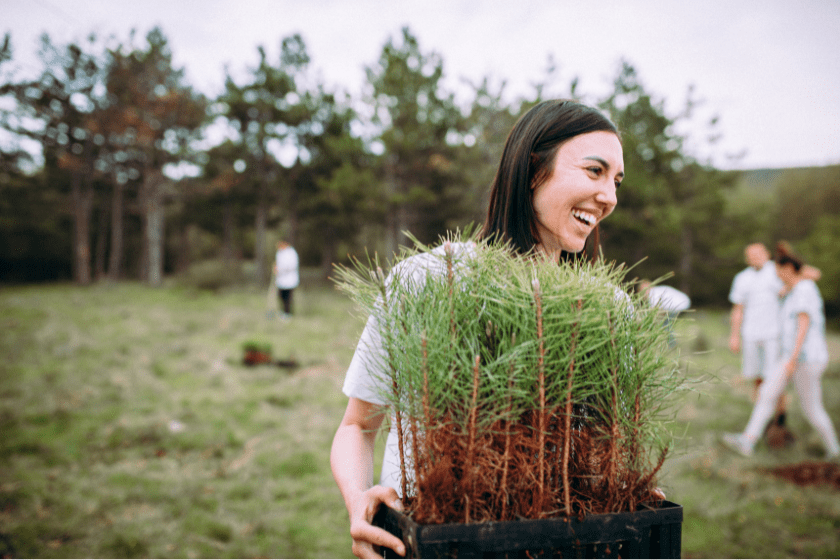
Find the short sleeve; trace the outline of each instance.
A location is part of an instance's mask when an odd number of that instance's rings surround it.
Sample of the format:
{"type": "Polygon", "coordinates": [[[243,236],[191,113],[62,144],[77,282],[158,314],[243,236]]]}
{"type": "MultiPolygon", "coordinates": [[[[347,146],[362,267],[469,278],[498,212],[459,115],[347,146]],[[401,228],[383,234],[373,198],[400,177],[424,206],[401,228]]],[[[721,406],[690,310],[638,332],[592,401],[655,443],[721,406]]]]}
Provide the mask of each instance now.
{"type": "Polygon", "coordinates": [[[732,304],[739,305],[743,305],[747,298],[747,279],[743,272],[736,275],[733,281],[729,295],[729,300],[732,304]]]}
{"type": "Polygon", "coordinates": [[[810,316],[812,320],[822,314],[822,301],[817,287],[813,282],[807,281],[803,287],[801,298],[801,302],[797,300],[796,312],[799,313],[805,312],[810,316]]]}
{"type": "Polygon", "coordinates": [[[792,291],[790,295],[790,301],[787,305],[787,309],[790,314],[795,316],[801,313],[813,314],[812,307],[809,300],[811,299],[809,292],[805,288],[807,287],[802,285],[802,289],[792,291]]]}
{"type": "MultiPolygon", "coordinates": [[[[345,395],[381,406],[385,404],[383,397],[391,390],[390,384],[392,378],[388,369],[388,360],[380,332],[380,325],[373,313],[368,320],[356,348],[354,355],[348,368],[342,390],[345,395]]],[[[445,270],[443,258],[445,247],[441,246],[428,253],[420,253],[396,264],[386,279],[386,289],[394,282],[399,282],[405,286],[421,286],[425,281],[427,274],[442,274],[445,270]]],[[[460,269],[464,262],[474,254],[474,243],[456,243],[452,245],[456,259],[456,270],[460,269]]]]}
{"type": "Polygon", "coordinates": [[[342,391],[346,396],[359,399],[380,406],[384,404],[382,396],[387,389],[387,374],[384,370],[386,362],[376,319],[372,315],[368,320],[358,343],[353,357],[347,371],[342,391]]]}

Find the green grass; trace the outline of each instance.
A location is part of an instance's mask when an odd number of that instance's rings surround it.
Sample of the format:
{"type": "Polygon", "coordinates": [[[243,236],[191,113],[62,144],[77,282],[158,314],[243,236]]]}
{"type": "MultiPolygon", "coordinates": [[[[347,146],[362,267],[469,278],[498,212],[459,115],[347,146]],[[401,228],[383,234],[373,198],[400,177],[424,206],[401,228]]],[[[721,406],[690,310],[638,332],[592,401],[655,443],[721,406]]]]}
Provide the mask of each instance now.
{"type": "MultiPolygon", "coordinates": [[[[267,316],[265,291],[241,290],[212,294],[171,287],[155,289],[128,283],[84,288],[68,285],[0,288],[0,557],[97,557],[226,558],[239,557],[351,557],[347,515],[329,469],[329,446],[347,400],[339,389],[363,323],[348,300],[329,286],[310,285],[296,291],[296,316],[286,323],[267,316]],[[241,365],[243,341],[269,340],[275,359],[295,358],[301,366],[295,370],[241,365]]],[[[822,456],[818,439],[794,404],[789,424],[799,437],[794,448],[775,453],[761,445],[753,458],[745,459],[726,451],[717,441],[718,433],[744,427],[751,407],[748,386],[738,380],[738,358],[726,350],[728,328],[724,312],[703,311],[679,322],[683,369],[700,382],[677,405],[678,439],[661,481],[670,499],[684,505],[683,555],[689,557],[840,557],[840,493],[825,487],[797,487],[771,477],[764,468],[822,456]]],[[[831,355],[835,359],[824,381],[826,405],[837,426],[840,419],[840,336],[831,334],[831,355]]]]}

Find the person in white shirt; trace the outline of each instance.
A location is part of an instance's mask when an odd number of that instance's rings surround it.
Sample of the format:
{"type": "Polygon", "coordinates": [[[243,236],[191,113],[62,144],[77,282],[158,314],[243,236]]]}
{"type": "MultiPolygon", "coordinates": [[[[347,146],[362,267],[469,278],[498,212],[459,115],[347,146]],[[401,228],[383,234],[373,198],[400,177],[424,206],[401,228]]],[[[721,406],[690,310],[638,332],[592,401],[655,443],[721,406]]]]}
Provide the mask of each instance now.
{"type": "Polygon", "coordinates": [[[275,274],[275,284],[277,288],[278,296],[283,308],[283,317],[286,318],[290,317],[292,313],[292,297],[293,291],[299,284],[299,260],[297,252],[288,242],[282,240],[277,243],[277,250],[275,256],[274,272],[275,274]]]}
{"type": "MultiPolygon", "coordinates": [[[[761,383],[769,376],[779,357],[779,328],[780,295],[785,287],[776,274],[775,266],[765,245],[754,242],[745,248],[745,261],[749,266],[735,276],[730,290],[729,299],[732,304],[730,319],[731,327],[729,345],[731,352],[742,354],[742,376],[748,380],[754,380],[753,399],[755,403],[761,383]]],[[[794,440],[793,436],[785,426],[787,402],[786,394],[781,393],[776,406],[776,417],[773,424],[781,429],[781,435],[773,441],[783,445],[794,440]]]]}
{"type": "Polygon", "coordinates": [[[669,344],[672,348],[677,344],[672,331],[673,324],[681,312],[688,310],[691,306],[691,301],[689,296],[683,292],[670,286],[664,285],[659,285],[653,286],[650,280],[642,280],[639,284],[638,290],[642,293],[646,293],[651,306],[659,308],[665,316],[665,324],[669,329],[669,344]]]}
{"type": "Polygon", "coordinates": [[[835,430],[822,402],[821,378],[827,366],[829,358],[825,334],[825,320],[821,295],[814,281],[803,275],[804,261],[785,243],[780,243],[777,249],[775,266],[778,276],[788,290],[781,304],[781,356],[759,389],[758,399],[745,430],[739,434],[724,434],[723,440],[726,445],[746,456],[752,455],[755,444],[772,416],[774,403],[792,378],[803,410],[808,421],[818,432],[824,441],[827,458],[840,458],[840,444],[835,430]]]}
{"type": "MultiPolygon", "coordinates": [[[[591,233],[596,237],[598,224],[612,212],[617,203],[616,192],[624,176],[623,150],[616,126],[598,110],[573,101],[556,100],[542,102],[531,109],[516,124],[508,137],[491,191],[486,221],[480,235],[482,239],[507,241],[513,253],[536,251],[555,261],[582,252],[591,233]]],[[[377,346],[375,328],[369,320],[347,373],[343,390],[349,399],[345,414],[336,432],[331,453],[331,467],[349,513],[353,553],[360,557],[379,557],[376,547],[385,546],[404,556],[406,548],[399,539],[370,522],[381,503],[400,509],[394,448],[387,443],[381,481],[378,485],[373,482],[373,451],[376,434],[388,412],[377,399],[375,362],[369,358],[381,351],[377,346]]],[[[413,278],[435,273],[434,256],[421,254],[401,262],[400,278],[413,278]]],[[[467,243],[452,248],[458,258],[468,258],[471,249],[467,243]]]]}

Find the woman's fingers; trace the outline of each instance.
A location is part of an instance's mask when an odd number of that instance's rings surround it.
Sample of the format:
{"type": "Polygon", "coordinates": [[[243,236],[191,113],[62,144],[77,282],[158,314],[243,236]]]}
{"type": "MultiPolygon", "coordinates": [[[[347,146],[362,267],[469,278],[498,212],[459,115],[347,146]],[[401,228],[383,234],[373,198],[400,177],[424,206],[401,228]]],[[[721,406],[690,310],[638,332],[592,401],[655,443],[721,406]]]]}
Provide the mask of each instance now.
{"type": "Polygon", "coordinates": [[[372,487],[364,493],[368,495],[374,500],[367,502],[374,505],[373,509],[369,513],[371,521],[378,508],[379,504],[383,503],[394,509],[402,510],[402,504],[395,489],[385,486],[378,485],[372,487]]]}
{"type": "Polygon", "coordinates": [[[376,546],[389,548],[401,556],[405,556],[405,547],[401,540],[383,529],[365,523],[360,525],[351,526],[351,536],[353,539],[353,553],[360,558],[382,558],[376,551],[376,546]]]}
{"type": "Polygon", "coordinates": [[[391,549],[401,556],[405,556],[405,547],[401,540],[383,529],[376,527],[372,525],[373,518],[382,503],[394,509],[402,509],[402,505],[395,490],[389,487],[375,486],[363,493],[351,522],[350,534],[353,539],[353,553],[360,558],[378,558],[382,557],[376,552],[375,546],[383,546],[391,549]]]}

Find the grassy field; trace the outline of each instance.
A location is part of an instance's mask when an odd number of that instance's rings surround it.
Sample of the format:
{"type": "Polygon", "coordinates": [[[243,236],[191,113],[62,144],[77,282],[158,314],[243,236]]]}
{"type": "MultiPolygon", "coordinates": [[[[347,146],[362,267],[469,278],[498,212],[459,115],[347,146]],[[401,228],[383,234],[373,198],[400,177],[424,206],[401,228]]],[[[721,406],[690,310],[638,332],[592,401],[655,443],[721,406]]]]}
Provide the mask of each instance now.
{"type": "MultiPolygon", "coordinates": [[[[157,290],[127,283],[83,288],[68,285],[0,287],[0,557],[350,557],[347,515],[329,469],[329,447],[346,401],[339,389],[363,323],[344,296],[325,285],[310,285],[296,292],[296,316],[286,323],[267,315],[265,291],[197,292],[173,286],[157,290]],[[295,358],[298,369],[242,365],[242,344],[250,340],[271,342],[275,359],[295,358]]],[[[699,311],[678,323],[682,368],[696,383],[693,391],[678,402],[676,430],[679,436],[661,482],[670,499],[684,505],[683,554],[687,557],[840,557],[840,492],[827,486],[798,487],[770,475],[768,467],[822,457],[819,442],[795,406],[789,423],[799,437],[794,447],[776,453],[763,446],[748,460],[725,450],[717,441],[719,433],[743,428],[750,410],[748,387],[737,377],[738,359],[726,350],[728,328],[724,312],[699,311]]],[[[840,424],[840,335],[831,334],[832,363],[824,381],[825,401],[836,426],[840,424]]]]}

